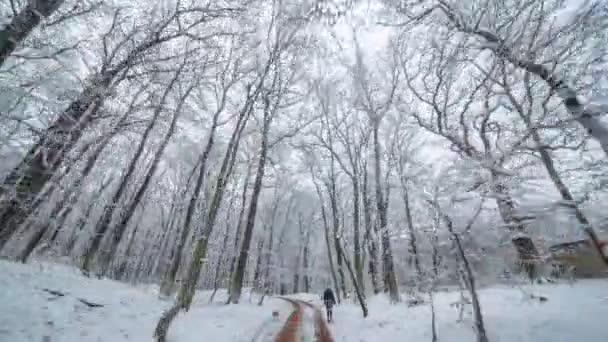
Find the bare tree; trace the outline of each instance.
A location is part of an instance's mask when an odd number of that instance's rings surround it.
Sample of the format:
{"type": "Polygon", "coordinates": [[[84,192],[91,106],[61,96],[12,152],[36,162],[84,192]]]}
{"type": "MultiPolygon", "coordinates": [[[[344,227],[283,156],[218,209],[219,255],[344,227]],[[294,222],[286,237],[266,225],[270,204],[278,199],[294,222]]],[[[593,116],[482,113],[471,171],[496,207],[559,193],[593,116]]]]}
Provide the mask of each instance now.
{"type": "Polygon", "coordinates": [[[372,132],[374,163],[375,189],[376,206],[378,217],[379,231],[381,235],[383,270],[385,291],[390,292],[390,297],[393,302],[399,302],[399,295],[395,271],[389,232],[387,224],[387,209],[388,193],[383,193],[381,178],[382,174],[381,165],[382,155],[379,137],[379,131],[383,119],[392,107],[394,96],[399,80],[400,72],[396,60],[392,63],[389,75],[390,82],[384,94],[380,95],[376,85],[372,84],[372,75],[365,64],[363,54],[356,37],[355,31],[356,63],[353,72],[354,83],[358,101],[356,103],[367,115],[372,127],[372,132]]]}
{"type": "MultiPolygon", "coordinates": [[[[106,205],[102,214],[95,226],[93,238],[83,257],[82,270],[87,273],[91,271],[93,258],[96,256],[101,246],[101,242],[109,229],[115,240],[112,244],[116,246],[112,248],[114,251],[122,236],[122,232],[113,232],[110,228],[112,218],[127,188],[127,184],[131,182],[138,163],[144,152],[149,137],[156,125],[168,98],[173,88],[179,80],[180,75],[187,64],[183,63],[172,78],[162,94],[158,107],[154,111],[153,115],[146,128],[133,157],[127,168],[127,169],[114,193],[110,202],[106,205]]],[[[106,254],[101,256],[100,261],[101,269],[103,273],[110,261],[111,255],[106,254]]],[[[132,203],[130,211],[131,215],[138,203],[132,203]]],[[[126,226],[126,222],[123,226],[123,233],[126,226]]],[[[140,196],[144,194],[142,191],[140,196]]]]}
{"type": "MultiPolygon", "coordinates": [[[[161,292],[168,295],[172,290],[190,231],[193,217],[196,209],[207,172],[207,163],[210,154],[215,143],[216,135],[216,131],[220,123],[219,118],[224,111],[228,100],[229,92],[239,79],[239,64],[238,59],[232,66],[229,62],[226,66],[218,75],[217,84],[214,90],[217,106],[212,116],[212,120],[208,135],[207,141],[197,163],[199,165],[194,189],[189,200],[184,221],[183,227],[179,236],[178,241],[171,259],[170,264],[161,287],[161,292]]],[[[244,120],[243,127],[248,117],[249,107],[244,107],[239,116],[239,124],[244,120]]],[[[241,127],[237,126],[236,133],[241,127]]]]}
{"type": "Polygon", "coordinates": [[[93,73],[85,83],[84,89],[68,107],[43,133],[41,138],[26,154],[22,161],[8,174],[0,188],[0,248],[4,246],[15,230],[31,212],[32,202],[40,193],[96,116],[104,101],[125,79],[137,77],[150,73],[146,66],[170,62],[181,57],[169,50],[169,57],[159,52],[150,58],[150,53],[164,44],[187,38],[202,43],[219,34],[218,32],[199,34],[199,29],[206,24],[215,20],[228,18],[234,15],[237,9],[229,7],[184,7],[178,6],[165,14],[154,12],[150,13],[151,20],[133,26],[129,14],[122,15],[121,10],[116,10],[109,31],[102,37],[102,62],[97,71],[93,73]],[[189,24],[183,24],[185,17],[189,24]],[[120,34],[125,29],[127,34],[120,34]]]}
{"type": "MultiPolygon", "coordinates": [[[[502,63],[502,79],[495,81],[505,90],[501,92],[507,97],[514,110],[519,116],[525,124],[530,133],[529,134],[534,144],[533,150],[539,153],[540,159],[550,178],[560,194],[565,206],[571,210],[578,221],[598,252],[604,263],[608,264],[608,257],[604,252],[599,239],[590,221],[580,208],[579,204],[562,178],[555,164],[551,152],[560,148],[554,144],[550,144],[546,143],[541,135],[541,130],[537,128],[542,126],[540,121],[552,114],[548,104],[554,93],[550,92],[537,104],[537,92],[532,82],[530,73],[526,71],[522,80],[525,91],[525,95],[523,99],[519,99],[515,93],[513,87],[506,71],[507,66],[502,63]],[[541,112],[540,116],[537,120],[533,116],[533,112],[541,112]],[[539,105],[543,110],[538,110],[539,105]]],[[[578,144],[571,147],[566,142],[561,148],[578,148],[578,144]]],[[[486,99],[485,107],[489,106],[486,99]]]]}
{"type": "Polygon", "coordinates": [[[189,309],[193,299],[200,274],[207,251],[208,240],[214,228],[216,220],[225,191],[226,186],[232,173],[243,132],[255,108],[255,105],[263,91],[264,86],[274,60],[270,58],[259,73],[253,83],[249,83],[246,88],[246,94],[244,103],[240,111],[218,173],[214,192],[208,208],[207,215],[201,235],[196,239],[191,261],[187,269],[186,278],[181,284],[176,301],[172,307],[163,314],[158,323],[154,335],[157,341],[164,342],[169,326],[179,311],[189,309]]]}
{"type": "Polygon", "coordinates": [[[414,151],[412,147],[412,142],[414,135],[406,128],[402,127],[404,123],[400,122],[394,128],[395,141],[400,148],[391,150],[390,157],[396,165],[396,170],[398,175],[401,194],[403,201],[405,217],[408,227],[410,262],[410,267],[412,263],[416,272],[416,284],[422,280],[422,271],[417,240],[416,227],[412,215],[412,202],[410,192],[411,183],[416,174],[411,169],[414,151]]]}
{"type": "MultiPolygon", "coordinates": [[[[489,340],[486,332],[480,303],[477,291],[475,279],[472,269],[461,242],[459,234],[454,229],[454,225],[452,219],[446,214],[442,210],[436,201],[428,200],[427,202],[437,210],[443,221],[445,221],[448,231],[455,244],[458,257],[464,271],[467,288],[471,296],[473,307],[475,320],[474,323],[476,336],[478,342],[488,342],[489,340]]],[[[481,210],[481,202],[475,213],[468,223],[464,230],[466,231],[470,229],[479,214],[481,210]]]]}
{"type": "MultiPolygon", "coordinates": [[[[490,77],[490,73],[468,75],[465,70],[472,72],[471,68],[456,72],[459,65],[464,67],[465,62],[458,62],[458,56],[466,40],[457,40],[452,36],[451,44],[439,45],[433,42],[429,44],[428,59],[424,59],[425,63],[415,68],[402,54],[401,66],[410,91],[421,107],[430,109],[430,117],[423,116],[418,110],[404,109],[410,112],[417,124],[426,130],[443,138],[451,145],[450,149],[490,173],[491,190],[496,200],[500,215],[507,228],[513,232],[512,242],[518,252],[521,265],[531,279],[535,278],[537,274],[535,264],[538,259],[538,252],[531,238],[525,234],[526,228],[526,217],[515,209],[515,202],[509,192],[507,184],[513,173],[504,167],[516,148],[525,140],[526,135],[511,139],[502,133],[500,126],[493,118],[501,106],[494,106],[480,112],[473,110],[474,104],[481,102],[482,92],[490,77]],[[459,87],[456,82],[460,80],[459,84],[465,84],[463,78],[474,84],[459,87]],[[481,146],[475,143],[475,138],[482,142],[481,146]],[[498,148],[500,144],[508,148],[498,148]]],[[[479,188],[483,183],[471,184],[471,191],[479,188]]]]}
{"type": "MultiPolygon", "coordinates": [[[[261,92],[262,109],[260,151],[257,160],[257,167],[247,215],[242,244],[231,284],[230,301],[235,304],[239,301],[243,284],[243,278],[248,259],[250,245],[258,209],[258,199],[261,192],[269,150],[274,143],[269,140],[271,126],[281,111],[288,109],[293,103],[293,99],[289,98],[290,89],[296,76],[294,61],[288,61],[287,48],[294,43],[294,39],[299,29],[298,25],[294,30],[277,24],[270,28],[276,30],[268,35],[270,46],[267,68],[273,67],[272,73],[269,78],[269,84],[263,83],[264,88],[261,92]],[[286,70],[281,64],[286,64],[291,70],[286,70]]],[[[279,20],[280,13],[276,13],[274,20],[279,20]]],[[[283,140],[280,137],[277,141],[283,140]]]]}
{"type": "Polygon", "coordinates": [[[400,8],[409,16],[408,23],[417,22],[428,18],[453,31],[476,38],[480,43],[474,43],[476,48],[487,49],[500,59],[534,75],[544,82],[551,92],[558,95],[571,118],[580,124],[600,145],[604,152],[608,154],[608,126],[599,118],[608,108],[604,105],[596,105],[585,103],[580,90],[560,74],[558,70],[578,59],[575,65],[579,66],[579,70],[585,70],[596,61],[584,57],[580,47],[591,43],[597,30],[605,30],[608,26],[602,1],[592,1],[580,3],[572,17],[559,22],[560,18],[554,14],[564,7],[564,2],[524,0],[512,2],[491,2],[487,0],[476,0],[469,8],[473,11],[465,11],[460,2],[453,0],[426,1],[423,6],[404,6],[400,8]],[[509,15],[499,15],[499,13],[509,13],[509,15]]]}
{"type": "Polygon", "coordinates": [[[174,111],[169,127],[164,136],[159,147],[155,152],[147,172],[142,182],[136,190],[135,194],[128,204],[125,211],[119,211],[118,220],[117,224],[112,227],[113,234],[112,235],[113,239],[104,262],[101,266],[106,269],[103,273],[107,273],[107,268],[110,264],[110,260],[114,257],[119,244],[132,217],[133,217],[135,210],[139,205],[150,184],[152,178],[155,174],[165,150],[176,130],[177,123],[181,113],[183,105],[196,85],[196,82],[187,88],[177,99],[177,105],[174,111]]]}

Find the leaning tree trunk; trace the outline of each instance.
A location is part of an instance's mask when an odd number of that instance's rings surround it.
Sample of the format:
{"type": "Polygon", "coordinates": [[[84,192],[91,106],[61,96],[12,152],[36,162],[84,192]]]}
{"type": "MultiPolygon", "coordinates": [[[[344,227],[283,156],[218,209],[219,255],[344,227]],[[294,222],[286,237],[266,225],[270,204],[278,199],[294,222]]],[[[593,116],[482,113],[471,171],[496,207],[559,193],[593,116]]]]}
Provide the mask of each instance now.
{"type": "MultiPolygon", "coordinates": [[[[521,269],[526,273],[531,281],[536,277],[536,263],[539,258],[537,250],[531,238],[525,233],[526,229],[526,225],[524,219],[517,215],[515,211],[515,205],[513,199],[504,183],[505,178],[492,169],[490,169],[492,187],[501,218],[505,225],[511,232],[515,234],[512,239],[512,243],[516,250],[518,255],[518,262],[521,269]]],[[[488,126],[490,115],[486,115],[482,120],[479,132],[484,148],[484,154],[488,160],[492,158],[490,140],[487,136],[488,126]]],[[[473,148],[467,148],[460,151],[469,157],[475,157],[473,153],[473,148]]],[[[489,104],[487,100],[484,104],[487,113],[490,113],[489,104]]]]}
{"type": "MultiPolygon", "coordinates": [[[[161,289],[161,293],[168,295],[172,292],[175,281],[184,250],[191,228],[192,221],[207,171],[207,161],[215,141],[215,135],[220,115],[224,107],[224,101],[222,101],[219,108],[214,114],[208,139],[204,149],[199,159],[198,164],[200,164],[199,170],[194,189],[190,198],[186,212],[185,221],[181,232],[179,235],[177,246],[175,248],[175,253],[170,261],[170,265],[162,282],[161,289]]],[[[234,132],[238,132],[242,117],[240,117],[234,132]]]]}
{"type": "Polygon", "coordinates": [[[314,172],[311,172],[313,176],[313,181],[319,200],[321,212],[322,219],[324,228],[324,234],[326,245],[329,266],[331,275],[333,282],[336,295],[337,302],[340,303],[341,299],[341,295],[340,288],[336,274],[331,245],[333,240],[330,237],[330,228],[328,220],[327,213],[324,202],[323,196],[320,188],[315,179],[314,172]]]}
{"type": "MultiPolygon", "coordinates": [[[[548,150],[543,145],[542,140],[538,131],[532,129],[531,134],[536,145],[542,161],[552,181],[559,192],[563,200],[567,203],[567,207],[573,210],[577,221],[582,225],[583,229],[593,244],[603,262],[608,266],[608,256],[605,254],[598,237],[590,222],[576,203],[576,201],[568,188],[560,176],[553,162],[553,159],[548,150]]],[[[523,116],[524,119],[529,129],[532,125],[528,116],[523,116]]]]}
{"type": "MultiPolygon", "coordinates": [[[[157,34],[152,34],[132,48],[128,53],[121,55],[122,59],[115,61],[112,65],[106,64],[102,67],[102,73],[92,75],[91,80],[79,95],[61,115],[45,131],[41,140],[30,149],[18,166],[11,171],[0,187],[0,243],[0,250],[13,234],[17,228],[30,213],[34,199],[38,196],[67,155],[74,147],[84,132],[90,125],[95,114],[109,95],[108,89],[115,87],[126,78],[117,79],[119,75],[125,76],[127,71],[149,50],[178,36],[174,35],[162,37],[157,34]],[[13,190],[16,195],[12,196],[13,190]]],[[[37,4],[55,4],[60,0],[38,0],[37,4]]]]}
{"type": "Polygon", "coordinates": [[[494,191],[497,195],[496,200],[499,209],[499,213],[509,230],[517,234],[512,238],[512,242],[515,247],[518,254],[519,263],[521,268],[526,274],[531,281],[537,277],[537,262],[539,258],[538,252],[531,238],[525,233],[526,227],[524,220],[515,214],[515,206],[513,200],[505,187],[497,175],[493,172],[494,191]]]}
{"type": "Polygon", "coordinates": [[[102,101],[91,88],[83,93],[81,100],[74,101],[71,105],[46,131],[42,139],[30,149],[22,161],[8,174],[0,188],[0,250],[16,231],[20,224],[31,214],[36,198],[43,190],[45,186],[59,167],[66,154],[72,149],[82,134],[92,117],[97,111],[102,101]]]}
{"type": "Polygon", "coordinates": [[[463,32],[476,36],[484,40],[488,44],[483,44],[493,52],[496,56],[520,69],[537,76],[548,86],[552,93],[557,94],[568,112],[587,132],[591,137],[599,143],[605,154],[608,154],[608,126],[601,120],[602,109],[596,110],[592,108],[587,108],[582,101],[580,95],[576,89],[572,87],[563,79],[550,66],[538,63],[528,55],[521,54],[517,52],[517,47],[513,48],[509,47],[510,44],[497,34],[488,30],[480,29],[477,25],[473,26],[461,20],[460,16],[445,7],[441,7],[454,26],[463,32]]]}
{"type": "MultiPolygon", "coordinates": [[[[451,219],[446,214],[441,214],[446,222],[450,234],[452,239],[456,244],[458,256],[463,267],[468,290],[471,296],[474,315],[474,321],[475,331],[477,338],[477,342],[488,342],[489,340],[486,332],[480,303],[476,288],[475,279],[472,269],[462,246],[459,235],[454,231],[451,219]]],[[[437,208],[438,212],[441,209],[437,208]]]]}
{"type": "Polygon", "coordinates": [[[259,195],[261,193],[268,151],[268,135],[270,128],[270,124],[272,120],[271,108],[265,108],[264,114],[261,147],[258,159],[258,164],[249,206],[243,239],[235,272],[231,286],[230,297],[230,301],[235,304],[239,301],[241,294],[243,283],[244,272],[247,264],[249,250],[256,218],[259,195]]]}
{"type": "Polygon", "coordinates": [[[176,301],[173,306],[162,315],[155,329],[154,336],[157,342],[166,342],[166,336],[169,326],[180,310],[189,310],[193,299],[203,263],[207,253],[208,240],[214,228],[217,215],[225,190],[225,188],[232,173],[240,143],[241,137],[251,114],[258,92],[257,90],[254,94],[250,94],[242,110],[239,115],[236,125],[228,144],[217,178],[214,194],[209,207],[207,218],[202,234],[196,239],[193,254],[186,274],[186,278],[182,283],[176,301]]]}
{"type": "Polygon", "coordinates": [[[58,213],[62,209],[61,215],[57,217],[54,223],[56,227],[55,233],[51,239],[51,243],[52,243],[60,228],[64,226],[67,219],[75,207],[78,200],[79,200],[84,188],[85,181],[94,167],[101,154],[109,144],[114,137],[118,134],[129,117],[131,113],[131,109],[134,105],[140,95],[149,87],[143,86],[136,93],[129,107],[116,123],[110,133],[102,137],[101,142],[97,143],[95,148],[89,157],[88,157],[80,176],[75,180],[74,184],[69,192],[67,192],[54,210],[58,213]]]}
{"type": "MultiPolygon", "coordinates": [[[[48,185],[44,189],[35,199],[29,208],[30,215],[27,219],[31,219],[43,203],[47,203],[50,197],[60,186],[60,185],[71,172],[74,166],[76,166],[81,159],[86,155],[95,142],[85,142],[82,147],[77,151],[75,156],[67,160],[64,165],[63,172],[56,172],[50,180],[48,185]]],[[[63,202],[66,198],[72,191],[65,191],[63,197],[63,202]]],[[[62,210],[61,206],[56,210],[62,210]]]]}
{"type": "Polygon", "coordinates": [[[38,0],[34,1],[28,1],[26,6],[20,11],[4,29],[0,30],[0,68],[21,42],[23,42],[40,23],[42,19],[48,17],[60,7],[64,2],[64,0],[38,0]]]}
{"type": "MultiPolygon", "coordinates": [[[[93,238],[89,247],[84,254],[82,268],[84,272],[89,273],[91,270],[93,258],[100,252],[99,259],[102,272],[105,272],[106,268],[110,261],[111,255],[109,251],[100,251],[101,243],[107,233],[114,233],[110,227],[112,219],[119,203],[127,189],[127,185],[131,182],[136,170],[136,167],[143,154],[148,141],[149,136],[155,127],[168,97],[171,91],[178,80],[184,65],[179,69],[175,74],[163,93],[158,106],[154,111],[153,116],[147,126],[136,150],[119,185],[113,195],[110,203],[106,205],[94,229],[94,233],[93,238]]],[[[115,244],[115,236],[112,244],[115,244]]]]}
{"type": "Polygon", "coordinates": [[[399,302],[399,293],[395,274],[393,257],[387,223],[387,212],[386,203],[383,198],[382,187],[380,179],[381,172],[380,161],[380,145],[378,137],[379,123],[376,119],[374,123],[373,135],[374,145],[375,175],[376,198],[377,210],[379,218],[379,227],[383,251],[382,259],[383,263],[384,282],[385,288],[390,294],[391,301],[395,302],[399,302]]]}
{"type": "MultiPolygon", "coordinates": [[[[361,290],[357,281],[356,276],[351,265],[349,260],[346,257],[344,260],[356,293],[360,306],[362,310],[363,316],[365,319],[368,315],[368,310],[364,293],[361,290]]],[[[340,244],[340,242],[337,243],[340,244]]]]}
{"type": "MultiPolygon", "coordinates": [[[[49,244],[54,242],[61,228],[65,226],[65,222],[75,207],[83,191],[84,187],[85,181],[95,165],[102,152],[108,145],[112,138],[119,132],[121,125],[125,122],[129,115],[128,111],[119,119],[116,125],[108,135],[103,137],[102,141],[96,145],[92,153],[87,159],[84,167],[81,173],[76,179],[68,191],[65,192],[61,200],[57,202],[51,213],[50,217],[55,218],[53,223],[49,222],[44,225],[30,240],[21,254],[21,261],[25,262],[45,234],[51,226],[55,226],[55,230],[50,239],[49,244]]],[[[92,145],[90,144],[83,151],[85,154],[92,145]]],[[[71,250],[71,242],[68,249],[71,250]]]]}
{"type": "Polygon", "coordinates": [[[80,150],[77,157],[71,160],[73,161],[66,166],[64,171],[58,178],[51,181],[51,185],[47,187],[43,194],[40,195],[32,205],[28,222],[23,222],[24,230],[33,231],[27,240],[24,248],[20,253],[18,258],[21,262],[25,263],[32,252],[40,243],[51,227],[55,227],[55,231],[48,244],[52,244],[61,227],[60,223],[65,215],[69,214],[70,210],[62,210],[64,207],[64,203],[70,196],[74,197],[74,191],[81,190],[74,185],[64,190],[62,197],[53,207],[47,220],[43,222],[35,218],[35,214],[43,202],[48,201],[52,193],[58,188],[61,181],[71,172],[73,165],[77,163],[88,151],[91,146],[92,148],[92,143],[88,143],[80,150]]]}

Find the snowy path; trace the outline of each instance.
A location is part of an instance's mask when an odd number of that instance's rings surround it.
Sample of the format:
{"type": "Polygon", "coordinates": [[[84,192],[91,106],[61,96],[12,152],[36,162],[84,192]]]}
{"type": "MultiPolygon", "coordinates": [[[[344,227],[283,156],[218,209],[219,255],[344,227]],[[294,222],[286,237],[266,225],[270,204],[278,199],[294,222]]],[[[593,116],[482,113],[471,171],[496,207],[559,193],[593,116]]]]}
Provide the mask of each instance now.
{"type": "Polygon", "coordinates": [[[298,341],[315,342],[334,342],[320,310],[311,303],[301,300],[283,297],[278,298],[289,302],[294,308],[293,314],[291,314],[282,330],[277,336],[275,342],[294,342],[298,341]]]}

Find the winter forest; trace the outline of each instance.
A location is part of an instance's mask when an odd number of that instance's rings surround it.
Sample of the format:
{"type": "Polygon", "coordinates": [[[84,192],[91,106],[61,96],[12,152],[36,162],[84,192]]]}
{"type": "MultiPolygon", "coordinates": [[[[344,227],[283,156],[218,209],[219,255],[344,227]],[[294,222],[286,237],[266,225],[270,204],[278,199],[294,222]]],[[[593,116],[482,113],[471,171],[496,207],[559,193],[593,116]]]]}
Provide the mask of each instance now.
{"type": "Polygon", "coordinates": [[[304,341],[604,341],[606,330],[599,318],[608,315],[608,118],[608,2],[599,0],[0,0],[0,258],[0,341],[295,341],[298,336],[304,341]],[[327,324],[321,294],[329,287],[336,297],[335,322],[327,324]],[[125,315],[114,324],[104,316],[125,315]]]}

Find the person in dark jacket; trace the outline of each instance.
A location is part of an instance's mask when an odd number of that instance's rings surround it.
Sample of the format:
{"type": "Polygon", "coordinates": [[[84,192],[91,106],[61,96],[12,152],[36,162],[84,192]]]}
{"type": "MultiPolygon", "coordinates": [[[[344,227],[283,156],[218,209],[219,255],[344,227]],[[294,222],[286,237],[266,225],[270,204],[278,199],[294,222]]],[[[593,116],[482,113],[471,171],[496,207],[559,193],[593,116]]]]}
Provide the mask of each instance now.
{"type": "Polygon", "coordinates": [[[328,288],[324,291],[323,296],[323,301],[326,308],[328,322],[332,322],[333,316],[332,318],[333,314],[332,309],[336,302],[333,291],[332,292],[331,288],[328,288]]]}

